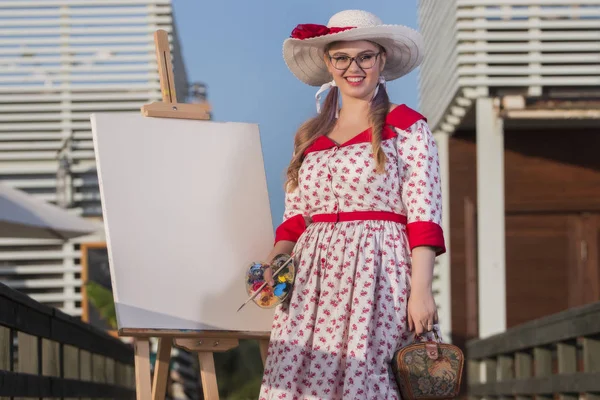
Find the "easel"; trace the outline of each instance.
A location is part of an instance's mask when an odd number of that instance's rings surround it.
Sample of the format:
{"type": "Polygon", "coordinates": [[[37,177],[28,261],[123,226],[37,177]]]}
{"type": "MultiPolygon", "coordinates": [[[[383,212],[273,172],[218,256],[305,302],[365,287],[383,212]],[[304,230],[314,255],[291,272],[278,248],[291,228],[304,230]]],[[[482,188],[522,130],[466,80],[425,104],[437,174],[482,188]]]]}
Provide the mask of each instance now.
{"type": "Polygon", "coordinates": [[[162,102],[154,102],[141,107],[142,114],[147,117],[176,118],[181,119],[210,120],[210,106],[206,103],[189,104],[177,102],[176,94],[175,81],[173,71],[169,41],[167,32],[163,30],[157,30],[154,35],[156,51],[156,56],[162,96],[162,102]]]}
{"type": "Polygon", "coordinates": [[[136,390],[137,400],[164,400],[167,382],[171,350],[173,344],[186,350],[198,353],[201,381],[205,400],[218,400],[219,397],[213,353],[226,351],[239,346],[239,339],[255,339],[259,341],[261,357],[264,363],[266,359],[269,336],[269,332],[260,333],[209,331],[185,332],[175,330],[125,329],[119,331],[119,336],[134,337],[136,390]],[[150,337],[158,337],[158,347],[155,365],[154,382],[151,381],[150,370],[150,337]]]}
{"type": "MultiPolygon", "coordinates": [[[[173,345],[194,352],[198,353],[203,391],[205,400],[218,400],[219,397],[213,353],[226,351],[238,346],[240,339],[254,339],[259,341],[260,351],[263,362],[266,360],[267,350],[270,332],[187,331],[143,329],[119,329],[119,336],[133,337],[135,352],[135,371],[137,400],[164,400],[167,383],[171,350],[173,345]],[[150,337],[158,337],[158,347],[153,383],[150,372],[150,337]]],[[[144,116],[151,117],[208,120],[210,107],[207,103],[191,104],[177,103],[168,37],[167,31],[157,30],[154,35],[159,74],[162,94],[162,102],[156,102],[142,106],[141,111],[144,116]]]]}

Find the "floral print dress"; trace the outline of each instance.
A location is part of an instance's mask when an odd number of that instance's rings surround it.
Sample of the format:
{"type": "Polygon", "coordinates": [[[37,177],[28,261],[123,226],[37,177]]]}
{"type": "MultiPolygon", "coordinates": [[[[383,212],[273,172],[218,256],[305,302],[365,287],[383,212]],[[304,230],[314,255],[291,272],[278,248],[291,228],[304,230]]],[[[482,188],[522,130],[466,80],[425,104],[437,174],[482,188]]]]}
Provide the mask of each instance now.
{"type": "Polygon", "coordinates": [[[299,174],[299,186],[292,192],[286,193],[284,219],[276,232],[276,240],[290,240],[295,242],[294,255],[297,271],[294,289],[287,302],[276,308],[259,399],[303,399],[401,399],[390,365],[394,352],[412,342],[414,333],[408,331],[406,309],[410,292],[411,248],[425,245],[434,247],[438,255],[446,251],[441,227],[442,203],[437,148],[424,116],[404,105],[399,105],[388,114],[382,138],[382,147],[387,157],[385,173],[376,173],[372,152],[370,128],[339,146],[326,136],[319,137],[307,150],[299,174]],[[312,222],[306,225],[304,217],[312,217],[312,222]]]}

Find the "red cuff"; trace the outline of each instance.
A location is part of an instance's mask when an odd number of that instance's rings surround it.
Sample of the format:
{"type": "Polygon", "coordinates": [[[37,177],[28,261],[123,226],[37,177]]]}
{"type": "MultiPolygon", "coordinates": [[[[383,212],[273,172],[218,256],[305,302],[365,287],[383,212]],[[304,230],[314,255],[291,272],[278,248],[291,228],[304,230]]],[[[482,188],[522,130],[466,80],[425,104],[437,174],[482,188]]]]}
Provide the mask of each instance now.
{"type": "Polygon", "coordinates": [[[298,214],[284,221],[276,230],[275,235],[275,243],[282,240],[297,242],[298,239],[306,229],[306,222],[302,214],[298,214]]]}
{"type": "Polygon", "coordinates": [[[429,246],[435,248],[436,256],[440,255],[446,252],[446,251],[443,233],[441,226],[433,222],[421,221],[418,221],[407,224],[407,233],[409,244],[411,250],[419,246],[429,246]]]}

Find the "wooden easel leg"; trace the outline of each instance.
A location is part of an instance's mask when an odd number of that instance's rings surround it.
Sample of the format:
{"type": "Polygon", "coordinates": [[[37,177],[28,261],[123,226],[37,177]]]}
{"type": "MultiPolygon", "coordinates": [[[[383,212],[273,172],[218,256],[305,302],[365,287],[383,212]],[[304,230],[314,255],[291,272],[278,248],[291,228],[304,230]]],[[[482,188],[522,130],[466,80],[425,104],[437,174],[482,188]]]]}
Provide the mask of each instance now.
{"type": "Polygon", "coordinates": [[[213,353],[201,351],[202,352],[198,352],[200,367],[201,380],[203,389],[204,397],[205,400],[219,400],[219,395],[215,369],[213,353]]]}
{"type": "Polygon", "coordinates": [[[136,400],[147,400],[151,398],[151,382],[150,359],[150,344],[148,338],[134,338],[135,360],[136,393],[136,400]]]}
{"type": "Polygon", "coordinates": [[[164,400],[166,391],[167,382],[170,360],[172,344],[172,339],[167,337],[159,338],[157,356],[155,364],[153,385],[152,386],[152,400],[164,400]]]}
{"type": "Polygon", "coordinates": [[[265,365],[267,357],[269,342],[268,338],[267,340],[259,340],[259,346],[261,357],[263,362],[263,366],[265,365]]]}

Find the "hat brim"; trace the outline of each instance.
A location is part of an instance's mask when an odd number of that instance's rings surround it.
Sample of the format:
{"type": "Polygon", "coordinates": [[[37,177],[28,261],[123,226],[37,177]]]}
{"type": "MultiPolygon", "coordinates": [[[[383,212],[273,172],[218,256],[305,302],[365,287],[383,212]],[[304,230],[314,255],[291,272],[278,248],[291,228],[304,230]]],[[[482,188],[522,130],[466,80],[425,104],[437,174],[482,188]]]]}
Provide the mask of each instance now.
{"type": "Polygon", "coordinates": [[[324,47],[329,43],[337,41],[344,41],[367,40],[377,43],[386,49],[387,57],[386,64],[382,73],[387,82],[396,79],[409,73],[421,64],[423,57],[423,43],[422,36],[416,31],[408,27],[399,25],[380,25],[373,27],[355,28],[337,33],[306,39],[289,38],[284,41],[283,48],[283,57],[290,71],[303,82],[312,86],[320,86],[330,81],[331,77],[324,60],[324,47]]]}

